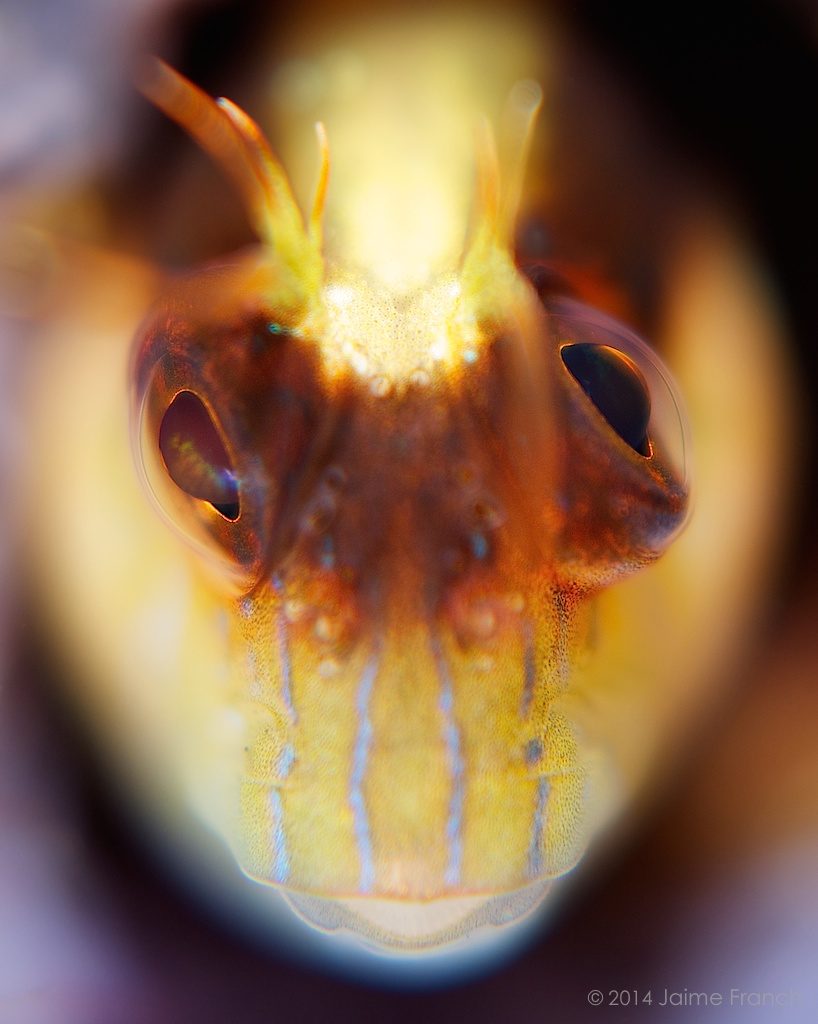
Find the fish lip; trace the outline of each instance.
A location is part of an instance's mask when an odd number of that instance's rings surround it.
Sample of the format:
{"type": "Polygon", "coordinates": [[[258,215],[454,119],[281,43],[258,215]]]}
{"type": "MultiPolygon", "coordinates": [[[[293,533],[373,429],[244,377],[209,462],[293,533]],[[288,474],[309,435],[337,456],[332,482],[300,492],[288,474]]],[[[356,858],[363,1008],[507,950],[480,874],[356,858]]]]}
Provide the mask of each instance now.
{"type": "Polygon", "coordinates": [[[426,900],[406,900],[378,897],[329,898],[285,890],[283,894],[289,906],[300,919],[319,931],[346,933],[366,949],[378,955],[432,955],[452,946],[459,947],[496,930],[498,935],[505,933],[509,925],[517,925],[534,913],[544,900],[551,886],[551,879],[540,879],[533,883],[505,892],[481,894],[448,895],[426,900]]]}

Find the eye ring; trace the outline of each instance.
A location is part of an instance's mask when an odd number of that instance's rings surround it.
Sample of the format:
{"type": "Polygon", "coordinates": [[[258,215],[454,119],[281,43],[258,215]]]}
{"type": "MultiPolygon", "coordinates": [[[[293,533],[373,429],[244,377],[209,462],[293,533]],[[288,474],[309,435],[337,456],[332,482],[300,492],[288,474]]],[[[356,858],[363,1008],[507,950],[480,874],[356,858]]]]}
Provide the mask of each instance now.
{"type": "Polygon", "coordinates": [[[546,304],[550,333],[559,354],[565,346],[580,344],[608,346],[634,363],[647,384],[650,401],[650,416],[647,429],[649,457],[664,472],[668,472],[685,491],[691,491],[692,475],[691,443],[688,420],[678,388],[670,372],[656,352],[627,326],[611,317],[578,301],[565,298],[555,298],[546,304]]]}
{"type": "MultiPolygon", "coordinates": [[[[133,393],[132,444],[136,469],[147,495],[160,517],[200,558],[211,575],[237,592],[244,592],[256,580],[260,565],[260,553],[264,535],[264,523],[258,511],[264,501],[258,501],[259,485],[230,442],[231,432],[222,426],[223,420],[205,393],[191,383],[193,372],[189,364],[166,355],[156,363],[152,374],[146,377],[140,390],[133,393]],[[186,403],[200,403],[206,415],[205,425],[214,431],[219,440],[217,451],[227,453],[228,463],[217,458],[218,468],[232,470],[240,509],[229,507],[234,498],[231,490],[203,491],[196,486],[196,471],[187,476],[165,436],[160,447],[160,435],[166,415],[180,395],[190,396],[180,400],[186,403]]],[[[174,424],[171,420],[164,424],[166,436],[174,424]]],[[[230,482],[223,477],[218,486],[230,488],[230,482]]]]}

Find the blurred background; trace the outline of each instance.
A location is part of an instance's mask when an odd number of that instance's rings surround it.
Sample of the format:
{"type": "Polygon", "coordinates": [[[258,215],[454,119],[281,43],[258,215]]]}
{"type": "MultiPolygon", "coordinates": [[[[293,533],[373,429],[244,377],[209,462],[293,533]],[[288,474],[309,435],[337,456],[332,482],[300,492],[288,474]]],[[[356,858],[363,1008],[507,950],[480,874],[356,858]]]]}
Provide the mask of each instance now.
{"type": "MultiPolygon", "coordinates": [[[[13,540],[26,525],[16,520],[13,477],[27,456],[25,425],[17,398],[43,276],[42,251],[20,223],[48,214],[68,233],[182,267],[250,239],[229,196],[203,229],[176,168],[190,147],[133,93],[129,74],[140,54],[157,49],[209,92],[235,78],[237,100],[248,90],[247,55],[258,53],[258,27],[287,16],[272,3],[163,0],[0,0],[0,280],[16,282],[0,290],[0,469],[9,499],[0,504],[0,651],[0,1022],[62,1022],[403,1020],[506,1020],[691,1019],[816,1020],[818,1000],[814,962],[818,939],[818,551],[813,523],[817,488],[814,406],[818,328],[814,127],[818,80],[818,11],[810,0],[725,4],[611,5],[553,0],[548,9],[567,39],[559,105],[561,130],[578,135],[572,152],[593,161],[598,138],[621,130],[621,159],[609,171],[618,181],[639,166],[641,251],[658,257],[617,261],[616,231],[628,205],[602,217],[580,199],[549,211],[552,250],[600,269],[628,294],[628,313],[647,331],[660,320],[666,289],[661,247],[686,193],[703,188],[740,227],[762,264],[789,342],[781,358],[794,364],[800,421],[791,460],[795,479],[762,621],[736,672],[730,696],[701,728],[685,762],[627,843],[600,866],[529,949],[481,976],[429,991],[371,986],[277,958],[217,923],[166,878],[117,817],[103,769],[52,693],[60,664],[42,654],[35,601],[27,599],[13,540]],[[656,1007],[664,991],[774,993],[779,1006],[656,1007]],[[654,1006],[611,1007],[610,991],[653,991],[654,1006]],[[591,989],[604,993],[604,1006],[588,1005],[591,989]]],[[[582,192],[582,167],[564,169],[582,192]]]]}

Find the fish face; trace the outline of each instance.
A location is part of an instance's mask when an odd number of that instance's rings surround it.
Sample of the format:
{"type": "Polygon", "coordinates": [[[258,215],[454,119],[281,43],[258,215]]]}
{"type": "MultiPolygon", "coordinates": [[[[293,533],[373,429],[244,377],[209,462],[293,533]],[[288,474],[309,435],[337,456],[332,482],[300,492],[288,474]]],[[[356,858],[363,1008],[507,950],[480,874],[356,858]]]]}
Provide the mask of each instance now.
{"type": "MultiPolygon", "coordinates": [[[[344,326],[337,321],[337,284],[328,282],[319,307],[282,317],[273,289],[287,274],[266,268],[264,297],[257,290],[259,255],[251,251],[231,266],[207,269],[175,287],[138,339],[133,367],[135,426],[143,475],[166,519],[188,542],[201,574],[229,611],[230,684],[214,697],[235,717],[236,731],[229,747],[200,749],[198,770],[221,796],[205,811],[251,877],[319,898],[424,901],[495,896],[561,875],[577,862],[590,836],[587,796],[592,752],[569,706],[574,672],[587,644],[587,621],[597,592],[657,559],[679,528],[688,508],[681,421],[655,415],[679,403],[656,357],[626,329],[573,302],[544,303],[515,267],[503,265],[501,286],[485,314],[461,281],[439,284],[451,303],[439,317],[454,333],[463,321],[473,324],[472,341],[437,354],[426,289],[378,314],[397,346],[415,345],[416,366],[390,374],[344,355],[344,326]]],[[[354,290],[343,317],[360,323],[354,290]]]]}
{"type": "Polygon", "coordinates": [[[599,821],[593,794],[599,787],[600,722],[583,711],[609,683],[604,665],[583,676],[596,594],[656,560],[681,526],[687,510],[686,443],[680,404],[666,370],[632,332],[579,304],[545,295],[517,266],[512,243],[525,152],[542,93],[532,82],[515,89],[512,108],[519,153],[503,195],[490,133],[478,145],[475,215],[463,257],[406,286],[322,250],[320,217],[329,166],[326,139],[320,131],[322,166],[313,217],[304,224],[284,173],[254,123],[227,100],[214,103],[169,68],[157,63],[144,90],[222,163],[237,183],[263,244],[173,284],[136,339],[132,364],[133,433],[143,480],[168,523],[188,542],[195,574],[226,622],[225,663],[194,687],[197,703],[232,724],[217,742],[188,728],[186,768],[199,812],[229,844],[246,874],[291,893],[301,914],[325,927],[350,927],[387,944],[406,942],[406,921],[419,919],[413,944],[522,914],[579,859],[599,821]]]}

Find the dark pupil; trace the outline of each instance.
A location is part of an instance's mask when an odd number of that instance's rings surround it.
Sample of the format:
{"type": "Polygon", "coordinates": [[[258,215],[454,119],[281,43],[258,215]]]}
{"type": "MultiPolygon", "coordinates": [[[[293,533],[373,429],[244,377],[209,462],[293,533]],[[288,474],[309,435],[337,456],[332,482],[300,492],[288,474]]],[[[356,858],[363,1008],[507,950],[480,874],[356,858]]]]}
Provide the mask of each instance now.
{"type": "Polygon", "coordinates": [[[208,502],[222,515],[230,520],[237,520],[240,510],[237,479],[232,464],[210,414],[199,398],[191,392],[183,391],[176,396],[164,415],[159,432],[159,448],[169,475],[175,484],[191,496],[208,502]]]}
{"type": "Polygon", "coordinates": [[[615,432],[639,454],[647,456],[649,452],[647,432],[651,409],[647,386],[636,365],[619,351],[604,345],[579,343],[562,348],[561,354],[564,364],[615,432]]]}

